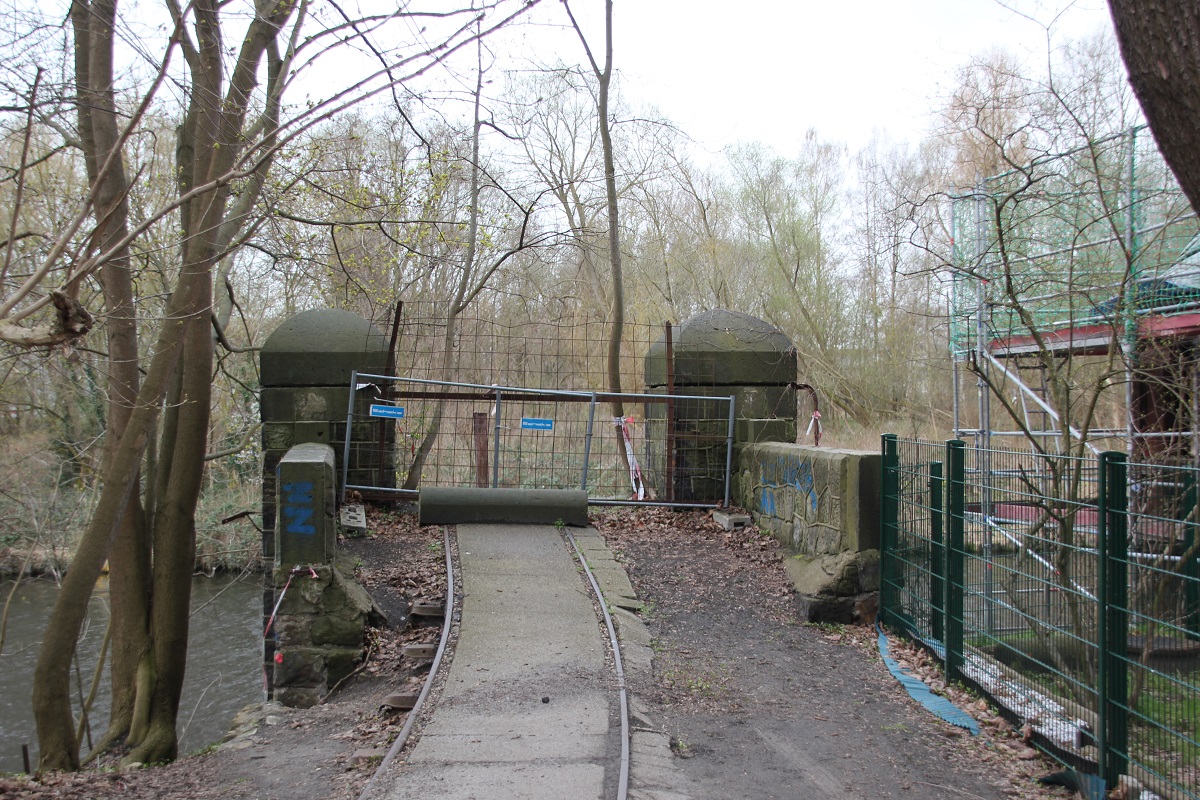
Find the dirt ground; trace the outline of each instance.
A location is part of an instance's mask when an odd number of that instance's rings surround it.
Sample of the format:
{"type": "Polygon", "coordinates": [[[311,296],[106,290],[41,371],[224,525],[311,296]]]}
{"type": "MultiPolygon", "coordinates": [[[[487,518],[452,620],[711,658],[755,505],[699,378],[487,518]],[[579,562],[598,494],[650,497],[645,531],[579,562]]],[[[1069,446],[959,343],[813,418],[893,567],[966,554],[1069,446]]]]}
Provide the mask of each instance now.
{"type": "MultiPolygon", "coordinates": [[[[653,679],[632,689],[658,712],[658,723],[670,736],[695,800],[741,797],[748,798],[1042,798],[1071,796],[1067,791],[1040,786],[1034,780],[1057,769],[1025,744],[987,705],[952,689],[953,699],[980,720],[983,734],[977,737],[939,720],[911,699],[887,671],[879,655],[875,630],[865,626],[811,626],[798,622],[796,599],[782,564],[778,542],[752,527],[726,533],[704,514],[661,511],[596,515],[594,522],[624,565],[642,602],[655,653],[653,679]]],[[[893,638],[889,647],[903,666],[935,683],[940,676],[928,656],[893,638]]]]}
{"type": "MultiPolygon", "coordinates": [[[[654,638],[654,673],[631,687],[655,712],[655,724],[670,734],[686,786],[679,787],[698,800],[725,798],[834,798],[877,797],[948,798],[1067,797],[1065,790],[1043,788],[1032,780],[1054,770],[982,704],[962,694],[954,698],[981,720],[984,734],[975,738],[932,717],[896,685],[878,656],[873,630],[863,627],[816,627],[800,624],[776,543],[751,528],[726,534],[703,512],[617,511],[595,515],[594,522],[623,562],[646,608],[645,618],[654,638]]],[[[441,625],[405,620],[406,598],[440,598],[445,592],[443,545],[437,528],[418,528],[409,515],[373,514],[371,535],[342,543],[359,562],[359,575],[391,618],[390,628],[372,632],[370,657],[357,674],[320,706],[307,710],[252,707],[240,715],[231,741],[168,765],[123,771],[101,768],[77,774],[0,778],[0,798],[113,798],[185,800],[340,800],[357,797],[404,722],[404,714],[383,714],[378,704],[387,693],[415,685],[422,671],[401,660],[400,647],[412,641],[435,641],[441,625]]],[[[893,642],[897,657],[915,672],[937,678],[926,656],[893,642]]]]}

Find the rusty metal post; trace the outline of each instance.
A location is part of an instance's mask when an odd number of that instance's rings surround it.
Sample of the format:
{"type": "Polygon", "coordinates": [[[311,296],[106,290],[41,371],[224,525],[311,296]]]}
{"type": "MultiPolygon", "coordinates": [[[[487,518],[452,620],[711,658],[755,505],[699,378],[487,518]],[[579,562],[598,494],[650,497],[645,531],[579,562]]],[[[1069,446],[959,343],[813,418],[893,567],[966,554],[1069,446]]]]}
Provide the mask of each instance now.
{"type": "Polygon", "coordinates": [[[489,437],[488,412],[473,412],[473,434],[476,472],[476,488],[486,488],[490,486],[489,471],[488,441],[489,437]]]}
{"type": "MultiPolygon", "coordinates": [[[[676,500],[675,483],[675,465],[676,461],[675,442],[675,407],[674,400],[668,397],[666,404],[666,462],[665,467],[666,499],[670,501],[676,500]]],[[[675,382],[673,348],[673,332],[671,323],[668,321],[664,323],[665,341],[665,355],[666,393],[670,396],[675,394],[675,382]]]]}
{"type": "MultiPolygon", "coordinates": [[[[377,434],[377,450],[375,457],[376,485],[381,486],[395,485],[388,481],[389,474],[394,472],[395,453],[388,459],[387,444],[387,425],[395,426],[395,422],[380,418],[376,426],[377,434]]],[[[384,374],[388,376],[396,376],[396,348],[398,343],[399,329],[403,307],[403,300],[397,302],[393,312],[390,340],[384,374]]],[[[395,388],[395,384],[389,384],[384,395],[390,397],[395,388]]],[[[347,440],[351,437],[348,429],[347,440]]]]}

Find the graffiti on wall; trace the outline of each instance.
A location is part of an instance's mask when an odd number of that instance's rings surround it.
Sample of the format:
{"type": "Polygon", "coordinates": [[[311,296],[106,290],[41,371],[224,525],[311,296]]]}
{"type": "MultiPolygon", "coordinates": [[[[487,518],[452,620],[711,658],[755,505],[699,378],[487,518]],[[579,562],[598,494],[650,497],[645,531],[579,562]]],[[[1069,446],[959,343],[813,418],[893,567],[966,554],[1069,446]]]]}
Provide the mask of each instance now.
{"type": "Polygon", "coordinates": [[[818,496],[814,489],[814,479],[811,464],[794,456],[780,456],[772,461],[764,460],[759,462],[759,513],[774,517],[782,517],[780,506],[784,501],[784,492],[798,499],[815,515],[818,509],[818,496]]]}
{"type": "Polygon", "coordinates": [[[283,507],[285,526],[285,532],[293,534],[316,534],[316,527],[310,521],[314,516],[313,487],[312,482],[295,482],[282,485],[285,495],[285,503],[283,507]]]}

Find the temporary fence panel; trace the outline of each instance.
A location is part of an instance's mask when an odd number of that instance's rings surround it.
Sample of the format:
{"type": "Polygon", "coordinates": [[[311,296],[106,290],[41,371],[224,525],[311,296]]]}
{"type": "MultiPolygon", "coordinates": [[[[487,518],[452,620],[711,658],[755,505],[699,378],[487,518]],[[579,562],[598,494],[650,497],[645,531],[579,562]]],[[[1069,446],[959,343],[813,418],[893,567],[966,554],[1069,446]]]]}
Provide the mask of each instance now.
{"type": "Polygon", "coordinates": [[[1160,797],[1200,798],[1200,576],[1196,469],[1128,464],[1122,452],[1078,459],[1056,454],[970,448],[956,440],[941,444],[887,437],[883,439],[881,616],[885,623],[933,649],[945,663],[948,680],[965,680],[987,694],[1006,715],[1032,732],[1034,742],[1065,764],[1101,775],[1113,788],[1124,774],[1160,797]]]}
{"type": "Polygon", "coordinates": [[[733,398],[683,395],[623,394],[538,389],[353,373],[351,397],[365,393],[376,395],[370,403],[351,401],[346,424],[349,432],[343,457],[343,490],[399,496],[415,495],[421,486],[453,486],[585,489],[593,504],[644,504],[705,507],[728,504],[733,432],[733,398]],[[647,410],[660,403],[671,408],[669,422],[647,410]],[[624,414],[613,416],[612,403],[621,400],[624,414]],[[393,426],[394,436],[383,435],[384,426],[393,426]]]}

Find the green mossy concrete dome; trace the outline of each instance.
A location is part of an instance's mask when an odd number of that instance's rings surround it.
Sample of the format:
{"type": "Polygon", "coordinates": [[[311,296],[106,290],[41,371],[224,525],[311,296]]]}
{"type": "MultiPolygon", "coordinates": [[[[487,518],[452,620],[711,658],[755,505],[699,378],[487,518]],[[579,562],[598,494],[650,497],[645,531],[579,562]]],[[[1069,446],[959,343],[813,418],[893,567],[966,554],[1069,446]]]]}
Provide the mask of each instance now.
{"type": "Polygon", "coordinates": [[[318,309],[300,313],[284,321],[268,338],[261,352],[261,382],[263,386],[344,386],[349,383],[351,370],[382,375],[387,363],[387,340],[369,321],[349,311],[334,309],[318,309]]]}
{"type": "MultiPolygon", "coordinates": [[[[674,331],[673,344],[675,363],[675,381],[677,386],[732,385],[785,385],[796,380],[797,367],[796,350],[790,339],[771,324],[745,313],[716,308],[689,318],[674,331]]],[[[645,368],[647,387],[663,387],[666,383],[666,345],[664,336],[649,347],[645,368]]]]}

